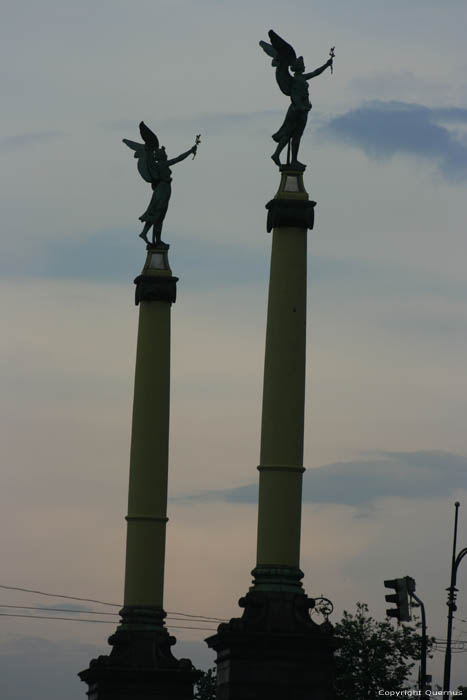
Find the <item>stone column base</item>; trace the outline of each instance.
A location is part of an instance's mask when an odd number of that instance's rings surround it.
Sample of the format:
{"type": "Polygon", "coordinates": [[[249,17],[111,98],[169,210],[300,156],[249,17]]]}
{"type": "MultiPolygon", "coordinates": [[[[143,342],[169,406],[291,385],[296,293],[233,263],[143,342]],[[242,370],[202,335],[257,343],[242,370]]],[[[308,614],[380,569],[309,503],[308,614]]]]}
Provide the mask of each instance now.
{"type": "Polygon", "coordinates": [[[177,640],[169,634],[164,624],[165,611],[143,610],[125,608],[121,611],[122,623],[117,630],[109,639],[112,649],[109,655],[99,657],[90,662],[89,668],[79,673],[79,678],[89,685],[88,696],[89,700],[193,700],[193,686],[200,674],[187,659],[176,659],[170,650],[177,640]]]}
{"type": "Polygon", "coordinates": [[[207,644],[217,652],[216,664],[218,677],[217,700],[333,700],[333,652],[339,645],[328,622],[318,625],[310,618],[309,610],[314,607],[314,601],[303,592],[299,581],[302,575],[297,569],[295,573],[285,567],[279,576],[279,568],[273,569],[257,568],[253,573],[256,577],[255,583],[246,596],[238,602],[244,609],[242,617],[220,625],[217,634],[207,639],[207,644]],[[267,580],[270,590],[265,590],[267,580]],[[273,580],[276,570],[276,586],[273,580]]]}

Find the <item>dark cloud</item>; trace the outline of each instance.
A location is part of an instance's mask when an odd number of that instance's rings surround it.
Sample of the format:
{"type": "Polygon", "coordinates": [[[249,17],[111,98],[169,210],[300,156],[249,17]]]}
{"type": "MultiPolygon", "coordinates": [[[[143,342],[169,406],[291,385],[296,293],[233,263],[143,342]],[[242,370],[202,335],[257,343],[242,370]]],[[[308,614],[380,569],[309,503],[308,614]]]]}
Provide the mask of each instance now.
{"type": "Polygon", "coordinates": [[[448,108],[435,108],[431,110],[431,111],[435,118],[445,122],[450,123],[467,124],[467,109],[452,107],[448,108]]]}
{"type": "MultiPolygon", "coordinates": [[[[303,493],[304,502],[347,505],[359,507],[368,505],[378,499],[387,498],[422,498],[427,499],[448,495],[454,488],[467,488],[467,458],[447,452],[438,451],[394,452],[379,452],[375,459],[342,462],[326,465],[319,468],[307,470],[304,476],[303,493]]],[[[204,492],[187,496],[184,500],[220,500],[232,503],[257,503],[258,488],[256,483],[236,488],[204,492]]]]}
{"type": "MultiPolygon", "coordinates": [[[[142,228],[136,224],[132,233],[122,229],[99,231],[91,235],[83,235],[81,239],[65,239],[47,244],[41,253],[29,261],[20,260],[16,267],[7,257],[0,261],[0,274],[10,277],[18,274],[50,278],[68,278],[101,281],[130,282],[141,267],[145,248],[135,234],[142,228]]],[[[176,273],[185,283],[198,288],[257,282],[258,279],[267,279],[269,259],[262,249],[250,249],[247,256],[243,245],[223,240],[217,242],[193,241],[177,238],[176,231],[170,241],[176,254],[176,273]]]]}
{"type": "Polygon", "coordinates": [[[362,149],[369,157],[380,158],[387,158],[398,154],[428,158],[435,162],[443,175],[450,179],[463,180],[467,178],[467,144],[460,134],[441,125],[446,123],[463,125],[467,124],[467,110],[455,107],[443,108],[429,108],[422,105],[391,101],[387,102],[377,101],[367,104],[331,119],[320,131],[331,137],[346,141],[362,149]]]}
{"type": "Polygon", "coordinates": [[[45,611],[52,609],[50,608],[66,611],[78,613],[79,612],[94,612],[94,609],[92,607],[77,603],[68,603],[60,601],[56,601],[51,603],[45,604],[37,604],[36,608],[37,607],[45,611]]]}
{"type": "MultiPolygon", "coordinates": [[[[86,234],[79,239],[65,239],[47,243],[33,256],[13,260],[7,255],[0,259],[0,275],[7,277],[24,276],[57,279],[78,279],[105,282],[123,282],[131,284],[135,271],[141,268],[144,247],[137,242],[135,230],[130,234],[127,229],[100,230],[90,235],[86,234]]],[[[466,282],[447,278],[441,274],[412,267],[403,263],[346,258],[337,256],[313,255],[310,260],[310,281],[314,286],[327,284],[325,298],[329,300],[342,295],[342,286],[351,291],[354,297],[360,295],[367,299],[370,288],[372,297],[381,297],[420,294],[464,302],[467,298],[466,282]]],[[[258,247],[250,246],[246,255],[244,245],[233,240],[206,241],[198,240],[195,233],[192,240],[172,234],[171,260],[183,284],[198,289],[253,284],[267,285],[269,260],[268,241],[258,237],[258,247]]],[[[465,327],[456,316],[448,317],[434,313],[426,322],[426,331],[432,331],[434,323],[442,324],[440,332],[465,332],[465,327]]],[[[392,316],[384,321],[400,329],[410,323],[413,332],[415,328],[412,316],[404,317],[392,316]]],[[[418,316],[416,328],[420,329],[425,320],[418,316]]]]}
{"type": "MultiPolygon", "coordinates": [[[[68,641],[54,642],[45,637],[32,636],[13,637],[0,643],[0,695],[3,700],[23,700],[31,698],[65,697],[69,700],[78,700],[85,695],[85,687],[76,674],[88,666],[89,660],[106,651],[90,644],[68,641]]],[[[40,620],[29,624],[41,625],[40,620]]]]}
{"type": "MultiPolygon", "coordinates": [[[[32,615],[30,616],[45,614],[48,616],[55,616],[59,617],[66,613],[92,613],[96,611],[91,607],[80,604],[68,603],[60,601],[56,601],[47,604],[41,603],[30,603],[29,606],[7,606],[9,605],[0,606],[1,613],[5,615],[32,615]]],[[[76,618],[79,619],[79,614],[76,618]]]]}
{"type": "Polygon", "coordinates": [[[24,133],[10,136],[0,140],[0,152],[10,152],[36,145],[48,143],[64,135],[62,131],[53,131],[34,132],[24,133]]]}

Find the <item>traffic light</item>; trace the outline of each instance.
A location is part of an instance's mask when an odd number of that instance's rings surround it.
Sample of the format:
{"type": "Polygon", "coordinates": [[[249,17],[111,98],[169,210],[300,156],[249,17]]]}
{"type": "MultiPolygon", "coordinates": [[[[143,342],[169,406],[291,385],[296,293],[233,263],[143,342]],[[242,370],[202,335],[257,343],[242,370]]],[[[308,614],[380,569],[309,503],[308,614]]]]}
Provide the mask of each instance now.
{"type": "Polygon", "coordinates": [[[426,674],[425,677],[425,682],[426,686],[425,689],[431,692],[432,692],[432,675],[430,674],[426,674]]]}
{"type": "Polygon", "coordinates": [[[391,608],[386,610],[387,617],[394,617],[400,622],[409,621],[412,619],[409,611],[409,586],[412,590],[410,592],[413,592],[412,586],[415,582],[409,577],[399,579],[387,580],[383,581],[385,587],[394,589],[396,591],[394,594],[386,595],[385,599],[387,602],[396,604],[396,608],[391,608]]]}
{"type": "Polygon", "coordinates": [[[416,587],[416,583],[414,579],[412,577],[406,576],[405,579],[407,583],[407,587],[408,593],[410,597],[415,593],[416,587]]]}

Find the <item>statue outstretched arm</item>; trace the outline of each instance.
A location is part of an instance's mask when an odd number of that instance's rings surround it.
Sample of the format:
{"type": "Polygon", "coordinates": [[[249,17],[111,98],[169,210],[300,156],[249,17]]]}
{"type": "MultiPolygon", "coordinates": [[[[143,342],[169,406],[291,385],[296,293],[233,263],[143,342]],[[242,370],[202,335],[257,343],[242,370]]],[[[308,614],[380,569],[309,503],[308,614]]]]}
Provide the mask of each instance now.
{"type": "Polygon", "coordinates": [[[196,153],[197,147],[196,145],[192,147],[192,148],[178,156],[178,157],[168,160],[167,163],[168,166],[171,166],[186,159],[189,155],[193,154],[194,155],[196,153]]]}
{"type": "Polygon", "coordinates": [[[308,73],[303,74],[303,78],[307,80],[316,77],[322,73],[327,69],[325,68],[331,67],[333,62],[331,58],[327,62],[320,67],[313,71],[308,73]]]}

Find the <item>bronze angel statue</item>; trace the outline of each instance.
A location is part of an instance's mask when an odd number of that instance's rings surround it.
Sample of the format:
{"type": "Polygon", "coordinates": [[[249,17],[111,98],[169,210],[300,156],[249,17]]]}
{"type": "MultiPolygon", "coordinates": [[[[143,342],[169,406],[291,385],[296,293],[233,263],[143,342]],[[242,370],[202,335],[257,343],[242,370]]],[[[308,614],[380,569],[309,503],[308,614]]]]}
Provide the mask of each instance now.
{"type": "Polygon", "coordinates": [[[186,159],[190,155],[195,156],[200,139],[198,134],[195,144],[192,148],[173,159],[168,159],[164,146],[160,147],[158,138],[142,121],[139,126],[141,136],[144,142],[143,144],[123,138],[123,142],[130,148],[135,151],[134,156],[137,160],[137,167],[140,174],[145,181],[151,184],[153,191],[152,197],[147,210],[138,218],[144,223],[144,227],[139,236],[149,245],[151,244],[147,237],[148,233],[152,226],[152,245],[159,247],[168,247],[161,239],[161,231],[171,195],[171,166],[186,159]]]}
{"type": "MultiPolygon", "coordinates": [[[[272,30],[268,32],[271,44],[260,40],[260,45],[267,54],[273,58],[272,64],[276,69],[276,79],[281,91],[292,100],[281,128],[272,137],[277,143],[277,148],[271,157],[277,165],[281,166],[280,155],[287,144],[291,151],[291,164],[300,169],[305,169],[304,165],[298,161],[298,152],[302,135],[306,125],[309,112],[312,106],[309,99],[308,80],[321,74],[326,68],[330,67],[332,72],[334,53],[334,48],[330,52],[330,57],[327,62],[312,72],[306,73],[303,57],[296,57],[295,49],[272,30]],[[290,73],[289,68],[294,73],[290,73]]],[[[288,156],[288,164],[290,160],[290,150],[288,156]]]]}

